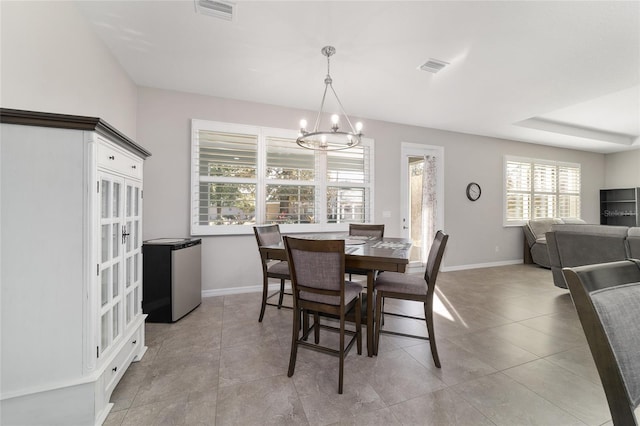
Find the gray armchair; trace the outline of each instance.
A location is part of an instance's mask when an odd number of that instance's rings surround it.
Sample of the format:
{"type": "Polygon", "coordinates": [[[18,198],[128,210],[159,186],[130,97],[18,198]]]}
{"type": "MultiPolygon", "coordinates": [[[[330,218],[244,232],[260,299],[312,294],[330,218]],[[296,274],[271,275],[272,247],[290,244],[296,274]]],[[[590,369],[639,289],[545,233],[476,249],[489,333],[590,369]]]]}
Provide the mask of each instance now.
{"type": "Polygon", "coordinates": [[[556,218],[546,218],[542,219],[529,220],[523,227],[525,238],[525,251],[524,255],[525,263],[532,263],[526,261],[530,258],[532,262],[540,266],[547,268],[551,267],[549,256],[547,248],[546,233],[551,231],[552,225],[556,224],[563,223],[562,219],[556,218]]]}

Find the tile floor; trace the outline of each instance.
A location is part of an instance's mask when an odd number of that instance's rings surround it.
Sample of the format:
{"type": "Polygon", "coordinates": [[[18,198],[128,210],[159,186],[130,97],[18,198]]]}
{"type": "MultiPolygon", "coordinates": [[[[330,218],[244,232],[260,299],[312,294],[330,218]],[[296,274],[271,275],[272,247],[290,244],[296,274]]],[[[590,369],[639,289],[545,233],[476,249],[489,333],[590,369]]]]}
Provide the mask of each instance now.
{"type": "MultiPolygon", "coordinates": [[[[434,367],[427,341],[382,335],[378,357],[368,358],[365,344],[362,357],[353,348],[345,361],[344,395],[337,394],[338,358],[300,348],[294,376],[287,378],[291,333],[291,310],[268,307],[263,323],[258,323],[260,293],[253,293],[203,299],[202,306],[175,324],[146,324],[147,353],[140,362],[133,363],[112,395],[113,408],[105,425],[255,425],[270,424],[335,425],[611,425],[606,399],[568,292],[553,286],[550,271],[531,265],[510,266],[441,273],[438,279],[435,328],[442,368],[434,367]]],[[[424,325],[418,321],[387,317],[386,327],[427,334],[424,325]]],[[[419,313],[422,307],[417,303],[387,303],[387,308],[410,313],[419,313]]],[[[323,332],[321,341],[338,342],[334,334],[323,332]]]]}

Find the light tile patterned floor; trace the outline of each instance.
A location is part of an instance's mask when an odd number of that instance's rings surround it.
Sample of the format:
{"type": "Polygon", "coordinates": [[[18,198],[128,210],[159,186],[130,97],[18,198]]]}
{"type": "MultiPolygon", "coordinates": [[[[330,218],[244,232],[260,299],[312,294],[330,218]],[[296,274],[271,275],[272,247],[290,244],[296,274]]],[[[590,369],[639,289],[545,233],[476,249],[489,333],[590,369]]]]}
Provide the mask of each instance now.
{"type": "MultiPolygon", "coordinates": [[[[268,307],[263,323],[258,323],[260,293],[254,293],[204,299],[199,308],[175,324],[146,324],[148,350],[142,361],[132,364],[112,395],[113,409],[105,425],[259,425],[268,424],[335,425],[611,425],[606,399],[568,292],[553,286],[550,271],[529,264],[441,273],[438,279],[435,328],[442,368],[434,367],[427,341],[382,335],[378,357],[361,356],[353,348],[345,362],[344,395],[337,394],[338,358],[300,348],[294,377],[287,378],[291,333],[291,311],[268,307]]],[[[426,334],[426,328],[418,321],[387,317],[385,327],[426,334]]],[[[421,304],[386,302],[388,309],[419,315],[421,304]]],[[[336,343],[335,335],[324,333],[321,338],[336,343]]]]}

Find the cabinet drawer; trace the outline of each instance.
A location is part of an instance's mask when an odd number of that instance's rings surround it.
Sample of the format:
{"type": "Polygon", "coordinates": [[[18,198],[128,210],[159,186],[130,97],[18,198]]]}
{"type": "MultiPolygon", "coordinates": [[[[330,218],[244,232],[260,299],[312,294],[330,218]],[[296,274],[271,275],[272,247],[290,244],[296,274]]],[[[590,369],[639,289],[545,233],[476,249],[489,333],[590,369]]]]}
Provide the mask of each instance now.
{"type": "Polygon", "coordinates": [[[142,179],[142,171],[143,161],[140,159],[133,156],[116,146],[103,140],[99,140],[98,145],[98,167],[110,170],[126,176],[134,177],[138,179],[142,179]]]}
{"type": "Polygon", "coordinates": [[[139,345],[143,344],[141,340],[141,331],[139,327],[132,336],[123,346],[118,354],[104,372],[105,394],[106,395],[110,396],[113,390],[124,374],[131,363],[136,352],[139,348],[139,345]]]}

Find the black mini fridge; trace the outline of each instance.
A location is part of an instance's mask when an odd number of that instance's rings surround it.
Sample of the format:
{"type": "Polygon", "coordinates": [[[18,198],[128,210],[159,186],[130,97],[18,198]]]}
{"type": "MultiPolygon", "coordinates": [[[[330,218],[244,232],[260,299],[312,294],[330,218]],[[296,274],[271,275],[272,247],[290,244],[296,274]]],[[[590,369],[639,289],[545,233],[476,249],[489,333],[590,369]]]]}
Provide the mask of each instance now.
{"type": "Polygon", "coordinates": [[[163,322],[167,323],[177,321],[199,306],[201,302],[201,239],[160,238],[143,242],[143,299],[142,306],[148,322],[163,322]]]}

